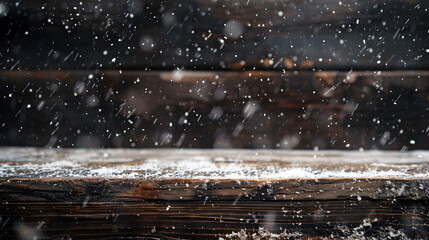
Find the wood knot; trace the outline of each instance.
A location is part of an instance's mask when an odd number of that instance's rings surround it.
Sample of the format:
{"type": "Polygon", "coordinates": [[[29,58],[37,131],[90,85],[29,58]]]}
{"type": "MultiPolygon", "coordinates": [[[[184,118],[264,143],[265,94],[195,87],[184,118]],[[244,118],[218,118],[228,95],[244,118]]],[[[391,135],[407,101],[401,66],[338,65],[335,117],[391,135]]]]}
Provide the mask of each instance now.
{"type": "Polygon", "coordinates": [[[136,188],[135,192],[135,196],[136,198],[140,198],[146,200],[156,200],[160,199],[160,193],[159,188],[152,182],[146,181],[144,182],[139,184],[136,188]]]}

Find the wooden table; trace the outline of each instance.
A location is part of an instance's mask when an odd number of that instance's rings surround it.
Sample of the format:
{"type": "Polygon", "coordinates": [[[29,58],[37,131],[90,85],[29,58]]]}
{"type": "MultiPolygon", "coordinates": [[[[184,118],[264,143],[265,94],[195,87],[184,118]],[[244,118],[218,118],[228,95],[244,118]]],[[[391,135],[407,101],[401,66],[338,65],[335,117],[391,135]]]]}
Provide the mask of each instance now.
{"type": "Polygon", "coordinates": [[[2,148],[0,154],[0,239],[30,238],[47,239],[253,239],[277,239],[361,238],[427,239],[429,235],[429,151],[396,152],[374,151],[298,151],[276,150],[143,150],[106,149],[92,150],[87,149],[71,150],[66,149],[2,148]]]}

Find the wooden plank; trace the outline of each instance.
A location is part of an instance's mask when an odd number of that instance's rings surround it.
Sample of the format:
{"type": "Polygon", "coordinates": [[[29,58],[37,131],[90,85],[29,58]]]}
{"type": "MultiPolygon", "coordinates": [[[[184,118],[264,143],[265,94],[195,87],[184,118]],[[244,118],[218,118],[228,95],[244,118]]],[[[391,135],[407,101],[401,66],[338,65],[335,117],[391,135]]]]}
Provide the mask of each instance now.
{"type": "Polygon", "coordinates": [[[62,177],[71,178],[94,178],[95,183],[101,178],[113,179],[118,178],[137,178],[139,182],[143,178],[148,180],[155,179],[189,179],[189,181],[207,179],[242,180],[275,179],[335,179],[339,178],[356,179],[368,178],[377,179],[390,176],[390,179],[425,179],[428,169],[427,163],[429,156],[427,151],[393,152],[375,151],[317,151],[263,150],[229,150],[157,149],[142,150],[130,149],[58,149],[20,148],[1,148],[2,155],[0,161],[2,168],[1,177],[11,177],[20,179],[40,177],[57,180],[62,177]],[[296,173],[288,171],[289,168],[302,169],[296,173]],[[339,166],[344,173],[338,170],[339,166]]]}
{"type": "Polygon", "coordinates": [[[124,238],[197,239],[268,239],[270,235],[275,239],[286,239],[292,237],[301,239],[358,237],[426,239],[429,232],[429,152],[417,151],[407,153],[372,151],[359,152],[351,151],[334,151],[212,150],[133,150],[115,149],[84,150],[4,148],[0,150],[0,235],[7,239],[20,237],[98,239],[124,238]]]}
{"type": "Polygon", "coordinates": [[[125,203],[84,202],[35,203],[28,204],[18,203],[0,204],[0,211],[4,219],[8,220],[1,231],[5,239],[12,239],[17,236],[17,231],[21,230],[21,236],[39,237],[39,239],[66,238],[91,239],[110,239],[114,238],[149,239],[240,239],[240,235],[247,235],[246,239],[267,239],[271,235],[275,239],[289,239],[294,237],[298,239],[345,238],[372,238],[381,239],[390,237],[397,239],[425,239],[428,235],[427,202],[389,201],[355,201],[315,201],[273,202],[243,201],[233,205],[233,202],[209,201],[204,204],[200,202],[185,203],[173,202],[137,203],[133,204],[125,203]]]}
{"type": "Polygon", "coordinates": [[[326,70],[411,69],[429,69],[428,41],[429,19],[427,12],[429,2],[421,0],[395,0],[391,1],[355,0],[334,1],[330,0],[305,1],[297,0],[288,1],[266,0],[259,1],[201,0],[169,1],[151,0],[113,1],[38,0],[28,1],[2,0],[0,19],[1,69],[5,70],[14,69],[171,69],[179,68],[212,70],[217,69],[322,69],[326,70]]]}
{"type": "Polygon", "coordinates": [[[402,153],[389,153],[373,151],[361,152],[322,151],[318,152],[308,151],[293,151],[215,150],[53,150],[7,148],[2,150],[0,181],[2,195],[10,202],[26,200],[26,202],[41,201],[56,201],[69,198],[70,201],[83,201],[87,194],[93,192],[99,201],[128,201],[133,202],[142,200],[197,201],[206,199],[235,200],[238,195],[247,200],[337,200],[354,198],[387,199],[398,197],[413,199],[424,199],[428,197],[427,179],[429,175],[429,154],[425,151],[402,153]],[[41,191],[42,195],[34,194],[41,191]]]}
{"type": "Polygon", "coordinates": [[[78,147],[149,147],[250,148],[323,149],[392,149],[405,151],[409,149],[428,149],[429,89],[429,71],[356,71],[338,72],[332,71],[304,72],[288,71],[283,73],[263,71],[225,72],[175,71],[113,71],[0,71],[0,95],[4,97],[0,103],[0,144],[19,146],[78,147]]]}

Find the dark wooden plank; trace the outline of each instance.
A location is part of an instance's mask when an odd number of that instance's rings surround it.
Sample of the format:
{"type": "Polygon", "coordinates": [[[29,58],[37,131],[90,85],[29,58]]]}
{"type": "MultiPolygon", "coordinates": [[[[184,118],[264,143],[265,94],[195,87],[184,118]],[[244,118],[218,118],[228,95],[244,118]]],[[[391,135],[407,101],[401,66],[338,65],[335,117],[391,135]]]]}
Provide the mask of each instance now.
{"type": "Polygon", "coordinates": [[[385,1],[363,0],[346,0],[342,1],[324,0],[311,1],[307,0],[280,1],[266,0],[259,1],[199,0],[171,1],[149,0],[119,1],[115,0],[99,1],[95,0],[79,1],[72,0],[54,1],[37,0],[29,1],[8,0],[1,3],[0,24],[0,66],[2,70],[17,69],[127,69],[133,68],[171,69],[184,67],[188,69],[325,69],[425,69],[429,67],[428,41],[429,19],[427,12],[429,3],[423,0],[409,1],[401,0],[385,1]]]}
{"type": "Polygon", "coordinates": [[[9,71],[0,72],[0,95],[3,99],[0,103],[0,145],[66,147],[179,147],[220,148],[237,147],[241,148],[356,149],[392,149],[405,151],[409,149],[428,149],[429,89],[429,71],[382,71],[370,72],[364,71],[336,72],[331,71],[309,72],[279,72],[257,71],[233,72],[202,72],[181,70],[175,71],[9,71]]]}
{"type": "Polygon", "coordinates": [[[6,239],[27,238],[51,239],[55,238],[100,239],[124,238],[139,239],[240,239],[281,239],[360,238],[427,239],[429,232],[429,153],[425,151],[403,153],[397,152],[310,151],[198,150],[82,150],[68,150],[8,148],[0,150],[0,236],[6,239]],[[94,172],[99,172],[98,177],[91,177],[94,172]]]}
{"type": "MultiPolygon", "coordinates": [[[[27,178],[2,178],[0,190],[3,199],[9,203],[54,202],[64,201],[71,202],[84,202],[86,198],[96,202],[128,202],[151,201],[195,201],[199,202],[214,201],[236,201],[240,200],[247,201],[311,201],[356,200],[366,199],[379,200],[390,200],[394,201],[402,199],[415,200],[429,200],[427,172],[425,178],[415,179],[395,179],[395,175],[391,176],[387,175],[384,179],[375,178],[370,175],[354,179],[347,178],[305,179],[295,176],[293,180],[265,179],[254,180],[240,179],[230,179],[226,180],[206,178],[196,179],[170,179],[166,180],[131,178],[92,178],[88,179],[64,177],[55,179],[27,178]]],[[[289,168],[290,171],[301,171],[297,168],[289,168]]],[[[266,169],[265,173],[272,173],[266,169]]],[[[285,178],[290,178],[285,173],[285,178]]]]}
{"type": "Polygon", "coordinates": [[[3,227],[0,231],[2,238],[15,239],[19,232],[23,236],[41,239],[122,239],[258,239],[269,239],[270,234],[275,239],[319,239],[326,238],[335,239],[350,238],[403,239],[426,239],[428,235],[428,201],[370,201],[366,200],[328,201],[247,201],[229,202],[208,200],[205,204],[201,202],[182,203],[178,202],[129,203],[81,202],[55,202],[48,204],[43,202],[27,204],[23,203],[0,204],[3,227]],[[240,234],[248,237],[240,238],[240,234]]]}
{"type": "Polygon", "coordinates": [[[353,151],[344,152],[340,151],[296,151],[212,150],[64,150],[5,148],[0,150],[0,193],[9,202],[23,201],[32,202],[82,201],[89,196],[94,200],[102,202],[137,202],[142,200],[195,201],[215,200],[224,201],[233,201],[237,199],[248,200],[304,200],[379,199],[390,199],[395,198],[420,200],[428,198],[429,154],[425,151],[402,153],[393,153],[374,151],[359,152],[353,151]]]}

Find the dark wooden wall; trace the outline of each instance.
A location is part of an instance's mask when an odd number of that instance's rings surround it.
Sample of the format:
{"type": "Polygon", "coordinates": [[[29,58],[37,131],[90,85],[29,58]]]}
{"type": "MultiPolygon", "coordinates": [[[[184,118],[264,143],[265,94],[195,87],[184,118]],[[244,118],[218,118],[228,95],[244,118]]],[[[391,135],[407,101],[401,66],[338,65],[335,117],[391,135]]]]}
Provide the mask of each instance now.
{"type": "Polygon", "coordinates": [[[0,105],[2,109],[0,135],[1,144],[45,146],[54,147],[203,147],[285,148],[368,149],[376,148],[403,150],[428,147],[429,105],[429,72],[385,72],[378,74],[371,72],[314,72],[287,73],[250,71],[246,72],[143,72],[125,71],[121,74],[116,71],[96,73],[85,71],[66,73],[62,71],[0,72],[0,78],[3,83],[0,90],[4,95],[0,105]]]}
{"type": "Polygon", "coordinates": [[[428,148],[428,125],[429,27],[428,2],[415,0],[376,1],[372,0],[254,1],[203,1],[199,0],[167,1],[150,0],[110,1],[43,1],[2,1],[0,17],[0,145],[64,147],[187,147],[303,148],[370,149],[374,148],[402,150],[428,148]]]}
{"type": "Polygon", "coordinates": [[[3,12],[0,16],[1,69],[96,69],[100,68],[169,69],[180,68],[213,70],[230,69],[280,69],[284,68],[348,70],[397,69],[427,69],[429,65],[428,45],[429,39],[428,9],[429,2],[421,0],[362,1],[352,0],[296,0],[286,1],[264,0],[260,1],[250,0],[237,1],[219,0],[214,1],[198,0],[168,1],[155,0],[105,1],[88,0],[84,1],[67,0],[57,1],[50,0],[16,1],[2,1],[3,12]]]}

